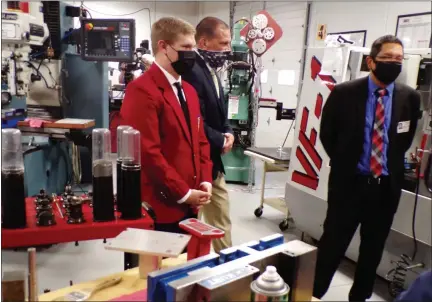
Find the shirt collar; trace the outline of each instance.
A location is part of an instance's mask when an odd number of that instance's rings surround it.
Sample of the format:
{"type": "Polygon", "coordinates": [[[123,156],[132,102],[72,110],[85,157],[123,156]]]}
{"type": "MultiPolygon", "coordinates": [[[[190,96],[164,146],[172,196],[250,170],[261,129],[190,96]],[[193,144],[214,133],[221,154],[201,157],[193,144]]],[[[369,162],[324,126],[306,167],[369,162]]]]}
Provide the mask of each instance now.
{"type": "Polygon", "coordinates": [[[210,72],[214,72],[214,71],[207,62],[204,58],[200,53],[197,48],[195,51],[198,55],[205,63],[207,67],[210,72]]]}
{"type": "Polygon", "coordinates": [[[166,77],[171,86],[178,82],[179,83],[181,84],[181,75],[177,81],[169,72],[168,72],[155,61],[154,64],[156,64],[161,70],[166,77]]]}
{"type": "MultiPolygon", "coordinates": [[[[368,78],[368,88],[370,93],[374,94],[376,90],[380,89],[373,81],[370,75],[368,78]]],[[[386,89],[389,96],[390,96],[393,94],[395,83],[393,82],[384,89],[386,89]]]]}

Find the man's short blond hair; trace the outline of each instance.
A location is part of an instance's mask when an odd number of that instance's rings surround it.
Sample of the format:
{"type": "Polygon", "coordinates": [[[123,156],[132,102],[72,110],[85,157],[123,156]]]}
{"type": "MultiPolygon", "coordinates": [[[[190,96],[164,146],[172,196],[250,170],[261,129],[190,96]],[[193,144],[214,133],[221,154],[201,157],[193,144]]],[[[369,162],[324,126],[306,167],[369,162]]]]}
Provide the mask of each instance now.
{"type": "Polygon", "coordinates": [[[158,41],[163,40],[169,43],[174,43],[179,35],[195,35],[195,28],[189,23],[181,19],[173,17],[164,17],[153,23],[151,31],[151,37],[153,54],[156,54],[158,50],[157,48],[158,41]]]}

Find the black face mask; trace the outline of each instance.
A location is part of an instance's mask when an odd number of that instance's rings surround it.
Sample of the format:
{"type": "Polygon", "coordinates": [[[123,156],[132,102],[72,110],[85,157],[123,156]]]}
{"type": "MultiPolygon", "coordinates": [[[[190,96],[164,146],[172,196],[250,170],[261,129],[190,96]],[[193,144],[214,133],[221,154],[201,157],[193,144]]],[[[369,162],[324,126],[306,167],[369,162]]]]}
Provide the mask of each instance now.
{"type": "Polygon", "coordinates": [[[195,63],[196,55],[195,51],[178,51],[171,46],[170,47],[178,53],[178,60],[174,62],[171,61],[171,59],[167,56],[170,61],[172,66],[175,71],[178,75],[182,75],[186,73],[192,69],[195,63]]]}
{"type": "Polygon", "coordinates": [[[217,69],[223,66],[228,57],[230,53],[230,51],[213,51],[198,49],[198,51],[200,54],[209,65],[212,69],[217,69]]]}
{"type": "Polygon", "coordinates": [[[390,62],[376,61],[374,60],[376,66],[375,70],[372,70],[372,72],[378,80],[382,83],[386,85],[388,85],[394,82],[401,72],[402,68],[402,64],[397,62],[390,62]]]}

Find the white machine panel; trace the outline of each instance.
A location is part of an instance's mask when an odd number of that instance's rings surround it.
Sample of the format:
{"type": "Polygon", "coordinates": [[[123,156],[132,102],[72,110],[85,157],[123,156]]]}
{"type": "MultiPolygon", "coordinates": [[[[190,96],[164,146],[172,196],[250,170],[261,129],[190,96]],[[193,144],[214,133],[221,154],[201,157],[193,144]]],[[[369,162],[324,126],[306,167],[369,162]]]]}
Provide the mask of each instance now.
{"type": "MultiPolygon", "coordinates": [[[[350,56],[351,51],[355,50],[361,52],[366,52],[366,49],[362,48],[341,46],[342,47],[317,48],[309,49],[307,53],[304,80],[299,104],[297,108],[297,117],[293,144],[289,169],[289,177],[288,184],[307,193],[324,200],[327,200],[327,187],[328,177],[330,169],[329,164],[329,159],[319,139],[319,128],[323,106],[333,86],[350,78],[352,74],[358,74],[358,71],[353,72],[348,69],[350,56]]],[[[361,64],[357,64],[359,69],[361,64]]]]}
{"type": "Polygon", "coordinates": [[[4,23],[6,24],[3,24],[1,29],[2,33],[2,37],[6,38],[7,39],[18,39],[17,34],[17,29],[18,25],[8,23],[4,23]]]}

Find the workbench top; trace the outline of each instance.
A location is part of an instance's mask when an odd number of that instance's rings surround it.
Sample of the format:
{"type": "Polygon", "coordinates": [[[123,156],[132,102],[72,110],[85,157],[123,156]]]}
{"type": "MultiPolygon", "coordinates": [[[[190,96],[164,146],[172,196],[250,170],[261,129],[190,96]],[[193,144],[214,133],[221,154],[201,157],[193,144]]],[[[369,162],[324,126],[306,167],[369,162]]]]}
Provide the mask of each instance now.
{"type": "MultiPolygon", "coordinates": [[[[147,288],[147,279],[140,279],[138,268],[134,268],[123,272],[107,276],[96,280],[78,284],[44,294],[39,296],[39,301],[52,301],[57,298],[62,297],[73,291],[74,291],[92,288],[106,279],[122,276],[122,281],[117,285],[101,291],[94,294],[88,301],[108,301],[122,296],[131,294],[138,291],[141,291],[147,288]]],[[[163,268],[176,266],[185,263],[187,258],[187,254],[183,254],[176,258],[163,259],[162,264],[163,268]]]]}
{"type": "Polygon", "coordinates": [[[266,148],[256,147],[252,147],[247,149],[246,150],[271,159],[277,161],[289,162],[291,153],[291,148],[282,148],[282,152],[281,153],[279,148],[266,148]]]}
{"type": "MultiPolygon", "coordinates": [[[[122,277],[122,280],[119,284],[108,289],[103,290],[93,295],[88,301],[107,301],[115,299],[125,295],[129,295],[139,291],[145,290],[147,287],[147,279],[139,279],[139,272],[137,267],[120,273],[115,274],[96,280],[74,285],[70,287],[68,287],[47,293],[39,296],[39,301],[52,301],[57,298],[62,297],[73,291],[93,288],[98,284],[105,280],[116,277],[122,277]]],[[[173,267],[178,265],[183,264],[187,261],[187,254],[183,254],[176,258],[165,259],[161,262],[163,268],[173,267]]],[[[320,301],[320,300],[313,298],[312,301],[320,301]]]]}

